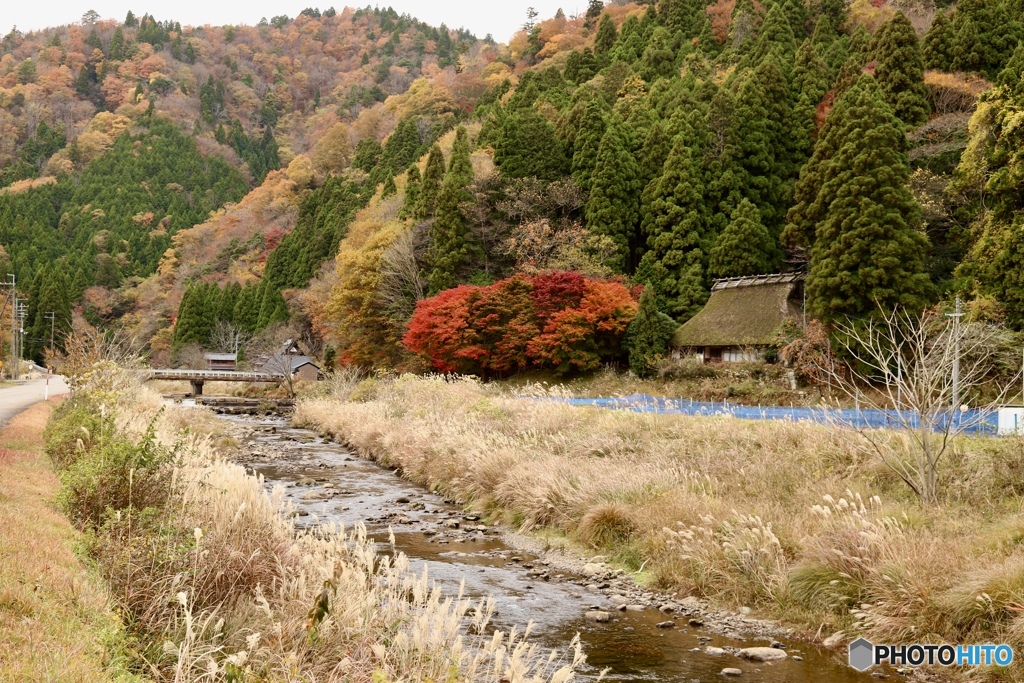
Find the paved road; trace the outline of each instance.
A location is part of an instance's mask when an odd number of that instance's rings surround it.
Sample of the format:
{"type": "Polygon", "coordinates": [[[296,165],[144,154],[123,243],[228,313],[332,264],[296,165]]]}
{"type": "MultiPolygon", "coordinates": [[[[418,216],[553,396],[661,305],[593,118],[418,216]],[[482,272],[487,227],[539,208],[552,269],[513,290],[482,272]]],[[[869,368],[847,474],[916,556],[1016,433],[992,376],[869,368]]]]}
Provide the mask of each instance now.
{"type": "MultiPolygon", "coordinates": [[[[43,400],[45,389],[45,380],[39,379],[17,384],[0,387],[0,424],[6,423],[12,417],[33,404],[43,400]]],[[[67,387],[62,378],[58,377],[51,377],[49,381],[49,396],[54,396],[68,391],[67,387]]]]}

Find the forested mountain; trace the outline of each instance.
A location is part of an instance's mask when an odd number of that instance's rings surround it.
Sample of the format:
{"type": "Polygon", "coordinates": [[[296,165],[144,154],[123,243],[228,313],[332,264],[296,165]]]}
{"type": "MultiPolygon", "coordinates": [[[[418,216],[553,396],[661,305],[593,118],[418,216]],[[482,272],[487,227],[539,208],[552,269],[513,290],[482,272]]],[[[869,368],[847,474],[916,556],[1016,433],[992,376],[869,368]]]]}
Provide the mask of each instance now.
{"type": "Polygon", "coordinates": [[[665,0],[643,5],[592,1],[584,15],[528,20],[507,46],[421,23],[387,9],[309,11],[248,27],[185,27],[131,14],[121,23],[85,16],[81,25],[4,38],[0,68],[0,176],[0,242],[20,283],[54,281],[68,310],[77,306],[92,324],[128,326],[147,339],[159,363],[187,345],[224,346],[224,328],[250,336],[276,322],[288,322],[316,348],[329,343],[344,361],[379,367],[418,367],[407,334],[417,302],[462,285],[430,311],[488,328],[491,341],[468,340],[465,354],[491,357],[504,335],[536,329],[551,343],[500,365],[504,372],[547,361],[565,370],[624,354],[609,344],[588,351],[567,340],[638,309],[601,282],[617,277],[635,297],[645,288],[644,320],[684,322],[704,305],[714,278],[806,268],[809,312],[825,321],[897,305],[919,308],[960,295],[980,313],[1024,327],[1020,229],[1024,216],[1021,184],[1024,33],[1022,0],[966,0],[940,8],[860,0],[665,0]],[[545,332],[547,299],[576,311],[545,332]],[[551,271],[576,271],[587,279],[536,279],[551,271]]]}

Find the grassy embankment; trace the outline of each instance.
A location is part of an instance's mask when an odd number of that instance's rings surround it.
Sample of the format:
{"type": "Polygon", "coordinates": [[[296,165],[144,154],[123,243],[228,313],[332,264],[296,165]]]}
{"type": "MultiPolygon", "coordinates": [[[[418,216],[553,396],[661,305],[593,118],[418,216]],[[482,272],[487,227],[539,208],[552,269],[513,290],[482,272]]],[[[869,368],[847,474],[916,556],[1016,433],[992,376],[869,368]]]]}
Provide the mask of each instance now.
{"type": "MultiPolygon", "coordinates": [[[[723,605],[745,605],[801,628],[807,636],[827,636],[840,629],[886,641],[1007,642],[1024,649],[1024,440],[963,439],[943,468],[943,504],[939,507],[922,507],[892,473],[822,426],[781,422],[757,422],[606,411],[512,397],[506,389],[469,380],[403,377],[395,381],[370,379],[353,386],[350,397],[309,399],[298,405],[295,420],[354,447],[360,454],[400,468],[407,477],[463,501],[468,507],[576,549],[609,555],[635,570],[645,567],[640,579],[667,589],[707,597],[723,605]]],[[[1017,665],[1000,680],[1024,680],[1024,667],[1017,665]]]]}
{"type": "Polygon", "coordinates": [[[60,483],[43,451],[42,433],[53,405],[41,402],[15,417],[0,433],[0,627],[0,681],[125,681],[134,679],[125,669],[124,634],[101,577],[77,557],[75,550],[82,542],[82,537],[54,504],[60,483]]]}
{"type": "Polygon", "coordinates": [[[363,531],[326,527],[307,532],[297,532],[279,495],[267,495],[260,480],[224,459],[212,444],[214,438],[227,444],[219,423],[203,408],[161,407],[158,394],[130,383],[111,368],[105,368],[56,411],[47,429],[47,451],[61,479],[59,499],[66,513],[89,534],[88,552],[99,567],[125,619],[133,645],[132,667],[156,681],[280,681],[341,680],[359,683],[468,681],[565,682],[581,656],[577,647],[562,658],[541,653],[518,634],[488,634],[489,601],[476,602],[441,594],[424,576],[411,573],[406,557],[377,555],[363,531]]]}

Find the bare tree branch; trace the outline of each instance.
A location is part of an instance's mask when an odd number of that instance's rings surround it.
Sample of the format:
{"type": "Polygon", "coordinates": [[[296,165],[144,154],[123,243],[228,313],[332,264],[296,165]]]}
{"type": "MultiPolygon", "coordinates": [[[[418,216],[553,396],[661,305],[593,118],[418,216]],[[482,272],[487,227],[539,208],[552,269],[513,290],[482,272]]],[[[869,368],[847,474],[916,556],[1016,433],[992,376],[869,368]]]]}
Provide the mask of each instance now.
{"type": "Polygon", "coordinates": [[[835,325],[834,335],[842,352],[853,360],[844,368],[831,362],[819,371],[859,406],[885,412],[885,417],[899,428],[895,431],[848,424],[838,417],[832,422],[837,434],[865,454],[880,459],[925,502],[936,503],[939,493],[939,466],[957,436],[975,427],[1002,402],[1015,380],[984,401],[979,390],[992,382],[993,371],[998,365],[999,348],[1005,346],[1006,332],[987,323],[954,321],[932,310],[917,315],[903,310],[881,313],[866,322],[846,321],[835,325]],[[967,413],[964,396],[978,401],[975,413],[967,413]],[[959,360],[959,380],[954,387],[954,367],[959,360]],[[960,398],[954,407],[954,394],[960,398]]]}

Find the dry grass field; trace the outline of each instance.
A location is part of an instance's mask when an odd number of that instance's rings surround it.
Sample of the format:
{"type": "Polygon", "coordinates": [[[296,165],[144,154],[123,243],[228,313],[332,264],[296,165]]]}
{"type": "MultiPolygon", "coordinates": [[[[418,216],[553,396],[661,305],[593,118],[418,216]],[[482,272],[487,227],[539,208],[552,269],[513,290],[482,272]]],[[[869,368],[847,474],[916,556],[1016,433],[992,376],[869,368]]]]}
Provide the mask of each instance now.
{"type": "MultiPolygon", "coordinates": [[[[942,503],[937,506],[922,506],[894,474],[827,428],[808,424],[646,414],[571,407],[556,401],[558,390],[519,386],[514,392],[468,379],[404,377],[394,380],[352,378],[351,383],[335,382],[333,396],[300,402],[294,421],[348,444],[364,456],[398,467],[406,477],[462,501],[468,507],[585,552],[609,554],[638,573],[640,579],[668,589],[710,598],[722,604],[745,605],[800,627],[806,635],[824,637],[841,630],[894,641],[1007,642],[1024,648],[1024,442],[1018,439],[963,439],[942,467],[942,503]]],[[[1011,680],[1024,680],[1018,666],[1012,668],[1011,680]]]]}

